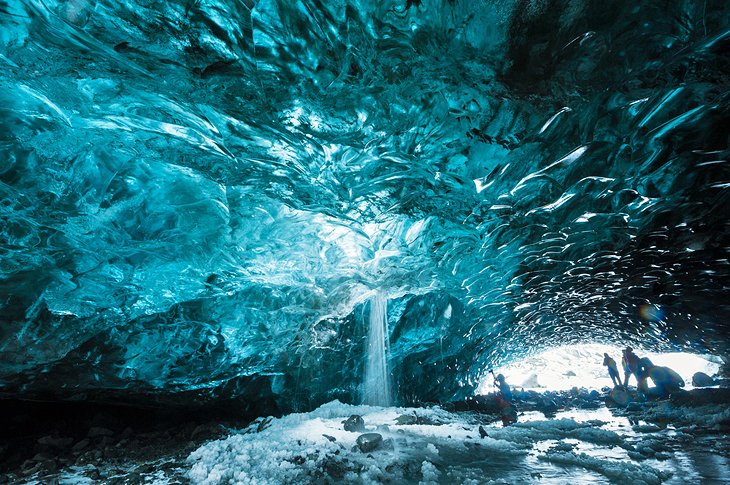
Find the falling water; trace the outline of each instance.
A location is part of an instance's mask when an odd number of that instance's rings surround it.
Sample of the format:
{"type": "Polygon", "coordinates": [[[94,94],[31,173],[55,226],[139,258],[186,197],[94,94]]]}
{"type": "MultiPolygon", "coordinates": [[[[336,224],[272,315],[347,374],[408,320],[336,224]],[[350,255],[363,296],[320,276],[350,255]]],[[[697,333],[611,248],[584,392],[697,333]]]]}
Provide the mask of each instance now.
{"type": "Polygon", "coordinates": [[[369,330],[367,352],[367,361],[364,382],[363,402],[370,405],[387,406],[391,404],[390,378],[387,361],[389,352],[387,318],[387,300],[384,295],[379,293],[370,300],[369,330]]]}

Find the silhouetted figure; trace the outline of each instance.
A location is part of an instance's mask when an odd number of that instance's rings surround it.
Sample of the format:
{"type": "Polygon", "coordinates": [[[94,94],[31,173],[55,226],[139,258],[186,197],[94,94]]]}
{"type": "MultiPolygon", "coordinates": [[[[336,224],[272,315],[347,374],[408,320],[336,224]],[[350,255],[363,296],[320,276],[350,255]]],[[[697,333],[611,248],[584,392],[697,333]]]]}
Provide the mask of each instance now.
{"type": "Polygon", "coordinates": [[[610,376],[615,387],[621,386],[620,375],[617,366],[616,361],[612,358],[606,353],[604,353],[603,365],[607,367],[609,375],[610,376]]]}
{"type": "Polygon", "coordinates": [[[512,400],[512,392],[510,386],[506,382],[506,380],[503,374],[496,375],[495,386],[499,387],[499,391],[503,399],[510,401],[512,400]]]}
{"type": "Polygon", "coordinates": [[[651,390],[651,395],[657,397],[665,397],[672,393],[679,391],[686,384],[680,375],[672,369],[665,366],[652,366],[647,371],[648,377],[652,379],[656,387],[651,390]]]}
{"type": "Polygon", "coordinates": [[[639,358],[633,351],[632,347],[628,347],[623,350],[622,357],[622,366],[624,370],[624,381],[623,386],[626,387],[628,386],[629,379],[632,374],[636,377],[637,381],[637,386],[639,378],[637,374],[639,367],[639,358]]]}
{"type": "Polygon", "coordinates": [[[648,379],[650,376],[650,372],[654,365],[648,357],[639,358],[638,367],[635,373],[637,380],[637,390],[639,394],[645,396],[643,397],[648,397],[650,393],[649,392],[648,379]]]}
{"type": "Polygon", "coordinates": [[[507,426],[516,422],[517,422],[517,411],[511,401],[513,396],[510,386],[506,382],[506,380],[503,374],[498,374],[495,379],[495,385],[499,390],[497,397],[497,403],[500,408],[503,426],[507,426]]]}

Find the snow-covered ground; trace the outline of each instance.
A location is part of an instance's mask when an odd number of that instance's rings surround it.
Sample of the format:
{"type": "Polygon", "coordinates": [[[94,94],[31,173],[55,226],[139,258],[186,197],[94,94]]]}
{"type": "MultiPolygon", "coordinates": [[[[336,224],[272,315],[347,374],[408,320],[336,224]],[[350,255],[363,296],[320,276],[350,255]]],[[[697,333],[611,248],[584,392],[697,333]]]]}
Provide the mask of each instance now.
{"type": "Polygon", "coordinates": [[[722,443],[702,441],[718,436],[711,431],[730,418],[726,406],[698,408],[657,408],[656,413],[666,412],[671,419],[679,418],[685,427],[661,426],[614,416],[608,409],[567,411],[548,421],[539,413],[523,413],[518,424],[505,428],[495,422],[485,422],[483,416],[466,413],[450,413],[437,407],[427,409],[351,406],[334,401],[308,413],[295,414],[256,423],[223,439],[206,443],[188,456],[189,478],[195,484],[234,484],[387,483],[422,484],[553,483],[630,483],[634,484],[699,483],[706,479],[730,477],[730,466],[727,456],[716,451],[728,444],[723,434],[722,443]],[[379,433],[384,441],[377,449],[361,451],[356,442],[363,433],[379,433]],[[362,416],[366,428],[360,431],[345,431],[343,422],[352,415],[362,416]],[[702,433],[697,434],[697,423],[709,423],[702,433]]]}
{"type": "MultiPolygon", "coordinates": [[[[565,390],[573,387],[599,389],[613,386],[606,369],[602,364],[605,352],[617,362],[623,380],[623,372],[621,368],[621,348],[612,346],[596,344],[583,344],[554,348],[493,370],[504,375],[511,386],[528,390],[565,390]]],[[[711,376],[719,371],[719,364],[711,361],[712,357],[685,353],[657,353],[634,349],[639,357],[648,357],[656,365],[670,367],[680,374],[686,384],[684,389],[692,389],[692,375],[697,372],[703,372],[711,376]]],[[[494,390],[492,377],[488,374],[478,388],[478,394],[486,394],[494,390]]],[[[630,382],[635,385],[633,377],[630,382]]]]}

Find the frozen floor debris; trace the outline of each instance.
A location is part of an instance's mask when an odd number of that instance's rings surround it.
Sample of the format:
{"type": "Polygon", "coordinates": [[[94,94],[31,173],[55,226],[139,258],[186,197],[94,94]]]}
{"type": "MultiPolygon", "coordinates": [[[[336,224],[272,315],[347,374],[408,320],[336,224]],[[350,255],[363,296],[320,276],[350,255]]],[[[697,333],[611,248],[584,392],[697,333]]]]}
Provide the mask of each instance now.
{"type": "Polygon", "coordinates": [[[523,412],[518,423],[503,429],[497,415],[472,412],[453,412],[438,408],[409,408],[354,406],[333,401],[310,412],[258,419],[242,427],[225,427],[216,422],[191,423],[144,433],[111,426],[114,433],[88,438],[84,429],[72,441],[62,432],[47,432],[31,441],[38,448],[0,476],[0,483],[37,484],[53,483],[172,484],[363,484],[386,483],[410,485],[507,483],[576,484],[588,483],[609,484],[619,483],[648,484],[723,483],[730,474],[730,442],[726,427],[727,405],[716,392],[694,392],[703,399],[644,403],[631,409],[572,409],[547,420],[540,411],[523,412]],[[346,424],[351,416],[358,416],[356,430],[346,424]]]}
{"type": "Polygon", "coordinates": [[[496,422],[487,422],[483,415],[471,413],[451,413],[437,407],[417,410],[420,422],[441,424],[419,424],[401,419],[403,415],[413,415],[413,409],[345,405],[334,401],[309,413],[295,414],[272,420],[270,427],[259,433],[242,432],[205,444],[188,457],[189,477],[193,483],[211,485],[224,483],[263,484],[353,483],[358,484],[383,483],[425,484],[466,483],[528,483],[538,477],[542,483],[630,483],[641,484],[682,483],[689,477],[695,478],[702,475],[682,458],[675,458],[675,453],[682,452],[690,445],[674,428],[643,423],[634,427],[624,418],[616,418],[606,409],[566,413],[548,421],[539,413],[526,413],[519,424],[504,428],[496,422]],[[344,430],[343,421],[353,414],[361,416],[367,433],[377,430],[384,440],[378,448],[364,453],[358,445],[361,433],[344,430]]]}

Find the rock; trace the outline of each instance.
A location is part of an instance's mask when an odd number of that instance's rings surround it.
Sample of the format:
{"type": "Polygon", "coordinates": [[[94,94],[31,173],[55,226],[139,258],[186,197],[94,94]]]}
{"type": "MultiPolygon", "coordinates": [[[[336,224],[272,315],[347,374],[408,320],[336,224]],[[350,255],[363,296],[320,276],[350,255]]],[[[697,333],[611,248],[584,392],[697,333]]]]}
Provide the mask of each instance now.
{"type": "Polygon", "coordinates": [[[103,436],[98,445],[101,448],[107,448],[109,447],[114,443],[114,439],[108,436],[103,436]]]}
{"type": "Polygon", "coordinates": [[[189,438],[195,441],[204,441],[216,438],[221,434],[221,426],[217,424],[201,424],[196,427],[192,432],[189,438]]]}
{"type": "Polygon", "coordinates": [[[338,480],[343,479],[348,470],[347,464],[340,459],[332,456],[327,456],[322,466],[323,471],[330,476],[338,480]]]}
{"type": "Polygon", "coordinates": [[[87,437],[91,438],[102,437],[106,437],[113,436],[115,433],[107,428],[99,427],[91,427],[87,433],[87,437]]]}
{"type": "Polygon", "coordinates": [[[376,427],[376,431],[383,432],[387,433],[388,432],[391,430],[387,424],[381,424],[376,427]]]}
{"type": "Polygon", "coordinates": [[[73,438],[66,438],[47,436],[45,436],[37,440],[39,444],[56,448],[61,449],[65,448],[69,446],[73,443],[73,438]]]}
{"type": "Polygon", "coordinates": [[[692,377],[692,385],[695,387],[706,387],[715,385],[715,379],[707,374],[702,372],[696,372],[692,377]]]}
{"type": "Polygon", "coordinates": [[[356,441],[358,447],[361,452],[366,453],[373,451],[378,448],[379,448],[383,441],[382,435],[378,433],[366,433],[359,436],[356,441]]]}
{"type": "Polygon", "coordinates": [[[536,409],[541,412],[547,417],[554,417],[558,410],[558,405],[553,399],[547,398],[539,401],[536,405],[536,409]]]}
{"type": "Polygon", "coordinates": [[[42,462],[53,459],[54,458],[50,455],[46,453],[37,453],[31,460],[35,462],[42,462]]]}
{"type": "Polygon", "coordinates": [[[89,446],[90,442],[90,440],[85,438],[77,443],[72,447],[72,451],[75,452],[80,452],[84,450],[85,448],[89,446]]]}
{"type": "Polygon", "coordinates": [[[365,426],[364,421],[362,417],[358,415],[351,415],[347,420],[343,421],[345,431],[356,432],[361,432],[365,430],[365,426]]]}
{"type": "Polygon", "coordinates": [[[404,414],[397,417],[395,421],[396,425],[416,425],[418,420],[416,415],[404,414]]]}
{"type": "Polygon", "coordinates": [[[43,470],[48,473],[54,473],[58,471],[58,464],[54,459],[50,459],[44,461],[40,464],[43,470]]]}
{"type": "Polygon", "coordinates": [[[483,427],[483,426],[480,425],[478,429],[479,431],[480,436],[482,439],[488,436],[488,434],[483,427]]]}
{"type": "Polygon", "coordinates": [[[330,435],[324,434],[321,435],[327,439],[327,440],[331,442],[335,442],[336,440],[336,438],[330,435]]]}
{"type": "Polygon", "coordinates": [[[620,388],[616,387],[611,391],[607,400],[614,404],[618,406],[627,406],[631,400],[631,396],[624,390],[620,388]]]}

